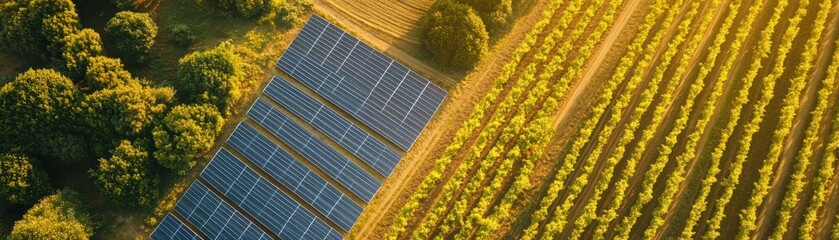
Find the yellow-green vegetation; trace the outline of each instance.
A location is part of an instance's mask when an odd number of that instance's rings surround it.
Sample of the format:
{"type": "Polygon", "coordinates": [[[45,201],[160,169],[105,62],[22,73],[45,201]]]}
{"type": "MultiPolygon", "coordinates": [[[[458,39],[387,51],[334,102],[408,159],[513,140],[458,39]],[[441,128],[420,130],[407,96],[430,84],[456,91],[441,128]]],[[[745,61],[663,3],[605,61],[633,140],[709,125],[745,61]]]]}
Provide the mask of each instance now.
{"type": "MultiPolygon", "coordinates": [[[[837,157],[835,153],[839,145],[839,118],[835,114],[831,121],[825,121],[831,126],[824,126],[830,130],[830,134],[825,145],[821,164],[818,169],[818,174],[813,181],[813,193],[805,213],[803,222],[799,228],[799,239],[813,239],[813,235],[814,225],[818,218],[819,211],[822,207],[827,199],[829,192],[828,186],[832,178],[836,175],[834,163],[837,157]]],[[[833,56],[825,77],[822,82],[822,86],[818,93],[818,102],[814,111],[810,126],[808,127],[806,140],[813,144],[811,139],[817,139],[817,132],[819,131],[823,117],[827,117],[829,111],[828,106],[835,90],[837,78],[837,71],[839,71],[839,48],[835,48],[833,56]]]]}
{"type": "Polygon", "coordinates": [[[40,197],[48,194],[51,190],[47,175],[39,168],[33,164],[34,160],[22,154],[7,154],[0,155],[0,184],[0,195],[4,199],[0,199],[0,203],[7,204],[23,204],[36,202],[40,197]]]}
{"type": "Polygon", "coordinates": [[[91,217],[88,212],[88,208],[84,203],[79,194],[71,190],[61,190],[53,194],[44,198],[36,204],[24,214],[23,218],[15,223],[13,229],[8,237],[11,240],[24,240],[35,239],[54,240],[70,239],[77,240],[88,239],[93,235],[94,225],[91,217]]]}

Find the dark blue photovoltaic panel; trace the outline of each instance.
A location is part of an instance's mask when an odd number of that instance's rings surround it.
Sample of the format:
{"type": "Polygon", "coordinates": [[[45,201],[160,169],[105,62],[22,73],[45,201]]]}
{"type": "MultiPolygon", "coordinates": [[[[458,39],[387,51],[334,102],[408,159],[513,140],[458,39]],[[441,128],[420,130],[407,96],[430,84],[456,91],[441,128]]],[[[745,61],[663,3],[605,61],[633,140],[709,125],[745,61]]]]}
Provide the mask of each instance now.
{"type": "Polygon", "coordinates": [[[366,202],[370,201],[381,186],[381,183],[364,170],[319,139],[295,122],[291,120],[281,112],[273,107],[267,108],[263,108],[258,105],[253,105],[247,114],[251,119],[258,123],[278,138],[287,144],[293,149],[302,155],[338,182],[343,185],[366,202]]]}
{"type": "MultiPolygon", "coordinates": [[[[401,155],[389,148],[377,139],[328,107],[319,102],[285,80],[276,75],[263,92],[277,102],[333,140],[386,177],[390,175],[401,159],[401,155]]],[[[263,104],[261,99],[255,104],[263,104]]]]}
{"type": "Polygon", "coordinates": [[[173,209],[207,236],[211,239],[271,239],[267,234],[212,192],[203,184],[195,180],[173,209]]]}
{"type": "Polygon", "coordinates": [[[213,160],[201,174],[203,178],[226,196],[233,202],[259,221],[282,239],[325,239],[330,236],[337,236],[336,240],[343,238],[328,225],[271,183],[222,148],[213,160]]]}
{"type": "Polygon", "coordinates": [[[276,66],[286,72],[312,90],[384,136],[402,149],[408,151],[447,95],[445,91],[389,57],[365,44],[317,15],[313,15],[277,63],[276,66]]]}
{"type": "Polygon", "coordinates": [[[156,240],[199,240],[203,239],[170,213],[165,216],[165,217],[158,225],[155,229],[150,236],[151,239],[156,240]]]}
{"type": "MultiPolygon", "coordinates": [[[[237,129],[228,141],[238,149],[246,149],[246,158],[262,160],[255,163],[286,187],[290,189],[312,206],[346,231],[349,231],[361,213],[363,209],[345,195],[289,155],[272,143],[261,141],[265,138],[258,140],[251,136],[244,141],[246,133],[237,129]],[[263,164],[271,162],[267,167],[263,164]],[[252,142],[250,146],[243,145],[252,142]]],[[[232,175],[228,176],[222,173],[238,170],[244,171],[246,165],[222,147],[201,175],[215,186],[219,184],[219,189],[231,187],[227,184],[236,180],[218,179],[226,177],[240,178],[242,175],[232,175]]]]}

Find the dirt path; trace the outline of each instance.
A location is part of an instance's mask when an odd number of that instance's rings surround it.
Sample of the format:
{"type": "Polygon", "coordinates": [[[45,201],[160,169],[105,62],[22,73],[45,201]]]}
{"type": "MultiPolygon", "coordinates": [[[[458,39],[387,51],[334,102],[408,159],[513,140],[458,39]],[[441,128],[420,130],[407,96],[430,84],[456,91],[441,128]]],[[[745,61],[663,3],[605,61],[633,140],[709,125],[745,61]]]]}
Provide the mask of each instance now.
{"type": "MultiPolygon", "coordinates": [[[[830,43],[837,37],[836,24],[835,20],[825,29],[826,33],[822,35],[820,53],[813,67],[813,71],[809,76],[807,85],[796,116],[790,136],[787,138],[783,148],[784,153],[781,158],[770,187],[771,190],[765,201],[758,215],[757,228],[752,239],[764,236],[772,229],[767,218],[770,210],[774,210],[777,208],[771,206],[777,206],[783,200],[787,188],[783,180],[792,169],[796,161],[796,157],[807,126],[808,126],[810,121],[821,121],[821,119],[810,119],[810,112],[815,106],[818,91],[821,86],[821,82],[826,70],[832,59],[833,51],[830,51],[830,43]]],[[[797,206],[791,216],[800,216],[805,209],[797,206]]],[[[809,171],[809,175],[803,179],[814,179],[814,171],[809,171]]],[[[795,231],[798,229],[790,229],[790,231],[795,231]]],[[[810,164],[817,164],[815,161],[810,164]]]]}
{"type": "Polygon", "coordinates": [[[538,3],[524,15],[518,19],[510,32],[495,46],[487,59],[495,59],[480,65],[461,83],[449,93],[449,97],[432,122],[427,127],[417,143],[405,156],[392,175],[393,177],[387,180],[373,201],[367,207],[356,225],[347,237],[349,239],[378,239],[384,234],[402,206],[419,183],[413,184],[415,180],[421,181],[425,176],[419,173],[427,172],[423,168],[433,167],[435,161],[441,150],[450,142],[455,131],[460,127],[460,123],[452,124],[453,119],[465,120],[475,105],[488,90],[499,73],[498,69],[503,65],[534,23],[539,20],[546,5],[544,1],[538,3]],[[475,88],[483,88],[481,91],[475,88]]]}

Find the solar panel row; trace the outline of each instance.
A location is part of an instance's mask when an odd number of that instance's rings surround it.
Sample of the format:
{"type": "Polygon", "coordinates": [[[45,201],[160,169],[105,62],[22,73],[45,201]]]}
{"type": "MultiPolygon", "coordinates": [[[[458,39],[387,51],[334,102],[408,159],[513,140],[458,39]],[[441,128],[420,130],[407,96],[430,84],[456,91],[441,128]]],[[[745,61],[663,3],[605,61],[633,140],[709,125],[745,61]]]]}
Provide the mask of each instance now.
{"type": "Polygon", "coordinates": [[[189,188],[174,207],[176,211],[200,231],[211,239],[271,239],[267,234],[212,192],[202,183],[195,181],[189,188]]]}
{"type": "MultiPolygon", "coordinates": [[[[268,139],[253,132],[248,133],[238,128],[228,141],[231,145],[262,169],[283,185],[338,225],[345,231],[349,231],[363,210],[361,207],[304,165],[298,162],[268,139]]],[[[218,167],[233,169],[242,169],[245,165],[241,163],[239,159],[229,153],[226,149],[222,149],[207,168],[218,167]]]]}
{"type": "Polygon", "coordinates": [[[317,129],[376,170],[384,176],[389,176],[401,159],[401,155],[397,153],[359,127],[340,115],[329,107],[319,102],[277,75],[263,91],[268,96],[317,129]]]}
{"type": "Polygon", "coordinates": [[[341,235],[267,180],[222,148],[201,175],[208,182],[278,236],[283,239],[342,239],[341,235]]]}
{"type": "Polygon", "coordinates": [[[282,141],[309,160],[315,165],[341,184],[368,203],[381,186],[381,183],[364,170],[357,165],[313,135],[297,123],[291,120],[283,113],[267,104],[257,104],[261,101],[257,101],[247,113],[248,116],[282,141]]]}
{"type": "Polygon", "coordinates": [[[404,150],[408,151],[446,96],[446,92],[409,69],[318,16],[313,15],[283,55],[276,65],[309,88],[344,110],[387,138],[404,150]]]}
{"type": "Polygon", "coordinates": [[[186,226],[186,225],[169,213],[165,217],[158,225],[150,237],[155,240],[199,240],[203,239],[186,226]]]}

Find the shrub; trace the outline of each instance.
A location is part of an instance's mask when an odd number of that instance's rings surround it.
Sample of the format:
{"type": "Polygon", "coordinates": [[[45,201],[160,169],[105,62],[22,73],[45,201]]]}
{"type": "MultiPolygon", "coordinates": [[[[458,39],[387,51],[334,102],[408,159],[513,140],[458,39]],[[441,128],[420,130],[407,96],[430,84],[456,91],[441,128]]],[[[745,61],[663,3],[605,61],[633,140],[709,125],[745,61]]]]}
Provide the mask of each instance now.
{"type": "Polygon", "coordinates": [[[93,235],[93,222],[79,194],[71,190],[62,190],[40,200],[41,201],[26,212],[22,219],[15,222],[13,229],[8,238],[10,240],[38,239],[41,240],[65,240],[88,239],[93,235]]]}
{"type": "Polygon", "coordinates": [[[488,47],[488,34],[481,19],[477,15],[469,6],[449,0],[442,0],[436,2],[428,11],[422,21],[421,32],[421,40],[426,49],[430,51],[435,61],[443,65],[461,69],[471,68],[486,54],[488,47]]]}
{"type": "Polygon", "coordinates": [[[50,60],[60,58],[64,38],[77,32],[80,26],[74,3],[70,0],[10,0],[0,4],[0,44],[0,49],[22,56],[34,56],[44,60],[50,60]]]}
{"type": "Polygon", "coordinates": [[[99,165],[95,170],[91,170],[90,173],[97,187],[107,198],[116,203],[126,206],[130,206],[151,207],[156,201],[159,194],[157,190],[159,182],[156,177],[151,166],[148,152],[144,149],[131,142],[123,139],[114,151],[112,157],[99,159],[99,165]]]}
{"type": "Polygon", "coordinates": [[[195,40],[194,34],[187,25],[179,24],[175,25],[171,28],[172,37],[172,41],[176,44],[180,46],[187,47],[193,44],[195,40]]]}
{"type": "Polygon", "coordinates": [[[131,76],[129,72],[124,69],[123,65],[119,59],[102,56],[98,56],[89,59],[89,64],[86,71],[85,78],[85,82],[91,91],[96,91],[106,89],[111,89],[123,86],[139,86],[139,82],[131,76]]]}
{"type": "Polygon", "coordinates": [[[476,11],[483,21],[490,36],[497,36],[502,31],[506,29],[511,25],[513,16],[512,9],[512,0],[456,0],[459,2],[469,5],[476,11]]]}
{"type": "Polygon", "coordinates": [[[15,80],[4,85],[0,90],[0,137],[0,145],[8,149],[19,147],[26,152],[58,156],[63,159],[61,152],[49,152],[54,147],[45,145],[49,140],[61,136],[64,131],[75,127],[78,104],[83,97],[71,80],[56,71],[49,69],[41,69],[37,70],[29,70],[17,76],[15,80]]]}
{"type": "Polygon", "coordinates": [[[112,89],[106,89],[87,95],[84,102],[85,120],[90,129],[90,134],[93,141],[98,143],[97,152],[101,153],[115,147],[117,143],[111,141],[115,139],[127,139],[148,134],[154,121],[159,118],[173,99],[174,91],[170,88],[151,88],[139,86],[122,86],[112,89]]]}
{"type": "Polygon", "coordinates": [[[173,107],[160,124],[156,126],[153,132],[154,144],[157,149],[154,153],[154,157],[157,159],[158,163],[167,168],[174,170],[179,174],[183,175],[194,166],[197,158],[211,147],[214,141],[215,137],[220,131],[223,125],[224,121],[217,109],[213,105],[204,104],[202,105],[181,105],[173,107]]]}
{"type": "Polygon", "coordinates": [[[242,72],[242,60],[234,53],[232,44],[226,42],[214,48],[203,51],[197,51],[189,54],[179,60],[178,78],[172,83],[178,91],[180,100],[190,103],[207,103],[216,106],[221,113],[226,113],[228,108],[239,96],[239,83],[242,72]]]}
{"type": "Polygon", "coordinates": [[[0,193],[1,201],[5,201],[15,204],[26,204],[34,202],[51,191],[47,175],[40,169],[32,166],[29,157],[19,154],[7,154],[0,154],[0,193]]]}
{"type": "Polygon", "coordinates": [[[144,62],[151,48],[155,42],[155,38],[158,32],[157,26],[149,16],[148,13],[137,13],[128,11],[119,12],[106,23],[105,30],[107,34],[112,40],[119,54],[125,59],[137,62],[144,62]]]}
{"type": "Polygon", "coordinates": [[[75,78],[83,77],[89,63],[89,59],[95,56],[102,55],[103,51],[102,44],[99,34],[91,29],[85,29],[73,35],[66,36],[64,40],[65,44],[62,51],[63,60],[66,62],[65,67],[66,67],[68,76],[75,78]]]}

